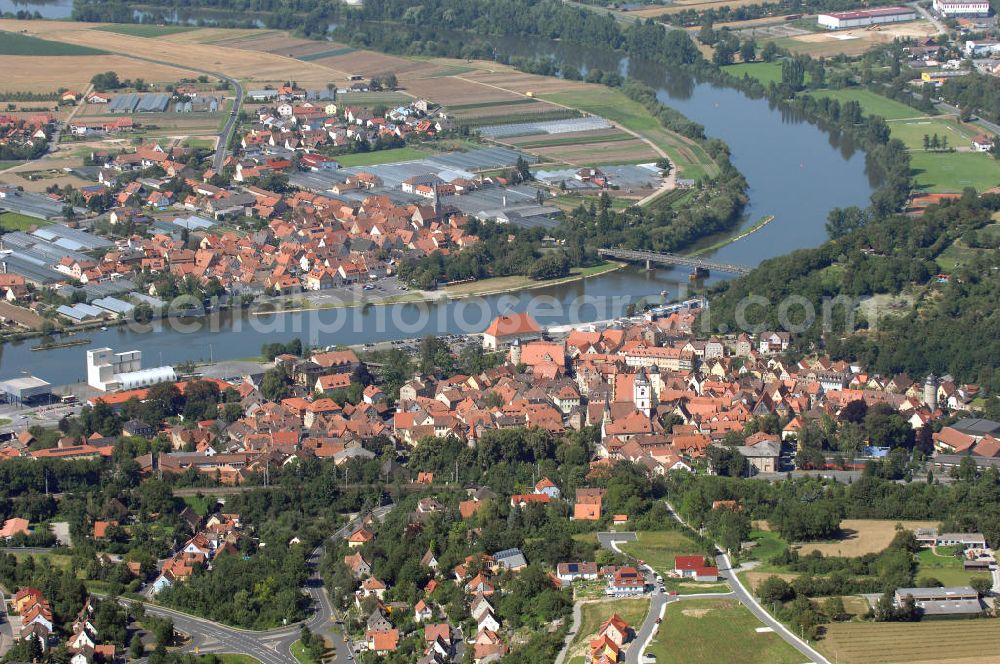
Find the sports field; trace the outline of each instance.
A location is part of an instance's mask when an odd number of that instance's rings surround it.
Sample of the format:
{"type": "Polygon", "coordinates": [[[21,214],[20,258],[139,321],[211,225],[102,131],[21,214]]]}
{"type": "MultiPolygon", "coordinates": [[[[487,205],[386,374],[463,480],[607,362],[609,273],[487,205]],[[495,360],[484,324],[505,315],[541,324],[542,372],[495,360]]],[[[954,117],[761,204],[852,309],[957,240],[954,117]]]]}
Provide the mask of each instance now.
{"type": "Polygon", "coordinates": [[[918,188],[930,192],[960,192],[967,187],[973,187],[981,191],[1000,185],[1000,162],[983,153],[935,153],[921,151],[910,152],[912,174],[916,181],[918,188]]]}
{"type": "Polygon", "coordinates": [[[764,625],[736,600],[706,600],[677,601],[669,604],[657,635],[645,653],[655,655],[657,664],[717,664],[723,662],[738,662],[742,664],[802,664],[804,657],[772,631],[756,632],[764,625]]]}
{"type": "Polygon", "coordinates": [[[427,152],[414,148],[405,147],[362,153],[348,154],[334,157],[343,167],[366,166],[394,162],[420,159],[427,156],[427,152]]]}
{"type": "Polygon", "coordinates": [[[949,147],[960,149],[968,149],[973,138],[982,131],[949,119],[923,119],[899,120],[889,123],[892,137],[903,141],[910,150],[923,150],[923,137],[937,134],[940,140],[947,139],[949,147]]]}
{"type": "Polygon", "coordinates": [[[1000,622],[994,619],[949,621],[924,621],[917,623],[835,623],[828,625],[825,638],[818,642],[818,648],[829,658],[842,664],[931,664],[975,664],[1000,661],[1000,622]]]}

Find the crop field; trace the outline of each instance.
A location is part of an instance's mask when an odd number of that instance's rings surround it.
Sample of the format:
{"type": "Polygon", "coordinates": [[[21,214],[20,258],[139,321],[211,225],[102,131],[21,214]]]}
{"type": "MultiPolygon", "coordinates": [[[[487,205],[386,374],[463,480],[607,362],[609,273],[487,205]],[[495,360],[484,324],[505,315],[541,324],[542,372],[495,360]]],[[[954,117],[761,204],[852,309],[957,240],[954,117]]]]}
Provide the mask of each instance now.
{"type": "MultiPolygon", "coordinates": [[[[320,86],[337,77],[329,68],[276,54],[197,43],[174,42],[170,38],[154,39],[120,34],[110,41],[107,33],[87,24],[54,21],[36,22],[43,25],[45,38],[65,43],[88,47],[105,47],[112,43],[116,53],[147,58],[175,63],[178,68],[190,67],[220,71],[234,77],[254,81],[296,80],[301,86],[320,86]]],[[[0,30],[19,24],[10,20],[0,19],[0,30]]],[[[156,66],[146,62],[136,62],[138,68],[152,68],[156,66]]],[[[150,80],[159,80],[140,72],[131,74],[150,80]]],[[[120,68],[106,67],[98,71],[114,69],[123,77],[127,77],[120,68]]],[[[187,70],[183,75],[191,76],[187,70]]],[[[88,82],[92,73],[85,78],[88,82]]]]}
{"type": "Polygon", "coordinates": [[[164,83],[176,81],[180,78],[192,75],[189,71],[168,66],[139,61],[116,55],[103,55],[83,57],[48,58],[40,59],[33,56],[0,55],[0,90],[14,91],[31,90],[44,91],[57,89],[61,87],[78,90],[85,89],[95,74],[108,71],[116,71],[122,79],[139,77],[154,83],[164,83]]]}
{"type": "Polygon", "coordinates": [[[463,76],[463,79],[474,81],[487,86],[493,86],[522,95],[530,92],[537,96],[561,92],[577,91],[596,88],[606,90],[607,88],[581,82],[520,72],[512,69],[503,68],[488,70],[481,69],[463,76]]]}
{"type": "Polygon", "coordinates": [[[572,145],[582,145],[590,143],[598,143],[629,140],[633,141],[634,137],[616,128],[565,133],[556,135],[529,135],[504,138],[503,142],[525,149],[572,145]]]}
{"type": "Polygon", "coordinates": [[[979,620],[925,621],[917,623],[834,623],[826,626],[827,631],[824,639],[818,642],[819,649],[830,658],[843,664],[931,664],[974,664],[1000,661],[996,653],[1000,650],[1000,621],[988,619],[979,620]]]}
{"type": "Polygon", "coordinates": [[[406,104],[414,99],[410,96],[401,92],[387,91],[377,91],[373,92],[354,92],[341,94],[337,96],[337,102],[346,105],[361,105],[365,106],[388,105],[406,104]]]}
{"type": "Polygon", "coordinates": [[[646,163],[655,161],[659,156],[646,142],[628,136],[628,140],[616,140],[592,143],[574,144],[531,149],[531,152],[551,161],[564,163],[576,166],[610,164],[639,163],[646,163]]]}
{"type": "MultiPolygon", "coordinates": [[[[427,72],[436,66],[426,61],[415,60],[369,51],[353,51],[346,54],[314,60],[314,63],[352,74],[358,74],[368,77],[392,73],[402,78],[406,75],[427,72]]],[[[324,43],[325,48],[335,48],[331,43],[324,43]]]]}
{"type": "Polygon", "coordinates": [[[967,187],[973,187],[981,191],[1000,185],[1000,162],[983,153],[933,153],[920,150],[911,153],[911,173],[916,181],[918,188],[930,192],[960,192],[967,187]]]}
{"type": "Polygon", "coordinates": [[[78,56],[101,55],[107,52],[99,49],[60,43],[24,34],[12,32],[1,32],[0,37],[0,55],[36,56],[78,56]]]}
{"type": "Polygon", "coordinates": [[[497,103],[506,104],[513,102],[520,104],[518,111],[534,102],[521,94],[516,94],[506,90],[491,87],[466,78],[453,76],[433,79],[406,79],[405,88],[410,94],[427,99],[450,108],[472,105],[468,110],[474,111],[482,109],[492,110],[491,104],[497,103]]]}
{"type": "MultiPolygon", "coordinates": [[[[865,114],[878,115],[889,121],[917,117],[922,115],[921,111],[863,88],[845,88],[843,89],[820,90],[809,94],[818,97],[825,97],[838,100],[842,104],[848,101],[855,101],[859,102],[865,114]]],[[[780,69],[778,76],[780,80],[780,69]]]]}
{"type": "Polygon", "coordinates": [[[222,28],[202,27],[195,30],[177,33],[167,36],[170,41],[181,43],[192,43],[215,44],[225,47],[230,42],[236,42],[249,38],[262,39],[278,33],[274,31],[263,29],[242,29],[222,28]]]}
{"type": "Polygon", "coordinates": [[[655,655],[658,664],[716,664],[720,662],[738,662],[742,664],[801,664],[803,656],[773,632],[756,632],[763,625],[751,612],[735,600],[706,600],[679,601],[668,605],[660,629],[646,652],[655,655]]]}
{"type": "Polygon", "coordinates": [[[644,619],[651,601],[647,598],[637,599],[623,599],[589,602],[582,605],[580,626],[568,652],[568,659],[572,662],[574,657],[585,657],[585,645],[596,636],[601,624],[616,613],[631,627],[638,627],[644,619]]]}
{"type": "Polygon", "coordinates": [[[928,521],[862,520],[858,519],[846,519],[841,522],[842,538],[833,542],[805,543],[801,544],[800,553],[804,555],[815,550],[827,555],[855,557],[884,550],[891,542],[895,534],[895,529],[897,522],[910,531],[920,528],[937,527],[938,522],[928,521]]]}
{"type": "Polygon", "coordinates": [[[659,123],[642,105],[628,98],[619,91],[596,86],[584,86],[581,90],[544,95],[546,99],[555,103],[577,108],[583,111],[606,118],[638,134],[666,152],[677,167],[680,174],[687,178],[698,179],[706,175],[715,175],[718,167],[696,142],[666,130],[659,123]]]}
{"type": "Polygon", "coordinates": [[[108,24],[94,29],[118,34],[150,38],[157,38],[182,33],[196,31],[200,28],[189,26],[167,25],[127,24],[108,24]]]}

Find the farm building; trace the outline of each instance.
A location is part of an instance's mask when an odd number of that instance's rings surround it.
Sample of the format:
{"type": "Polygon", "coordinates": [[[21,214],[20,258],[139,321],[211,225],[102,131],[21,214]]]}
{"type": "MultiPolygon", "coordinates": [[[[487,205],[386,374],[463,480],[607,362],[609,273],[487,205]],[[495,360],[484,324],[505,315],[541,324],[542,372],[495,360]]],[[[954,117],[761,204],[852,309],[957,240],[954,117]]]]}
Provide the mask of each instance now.
{"type": "Polygon", "coordinates": [[[933,4],[933,8],[936,13],[946,17],[985,17],[989,15],[990,11],[990,3],[986,0],[934,0],[933,4]]]}
{"type": "Polygon", "coordinates": [[[861,27],[878,24],[891,23],[915,20],[917,16],[915,9],[908,7],[883,7],[879,8],[851,11],[824,13],[819,14],[817,18],[818,25],[831,30],[836,30],[861,27]]]}

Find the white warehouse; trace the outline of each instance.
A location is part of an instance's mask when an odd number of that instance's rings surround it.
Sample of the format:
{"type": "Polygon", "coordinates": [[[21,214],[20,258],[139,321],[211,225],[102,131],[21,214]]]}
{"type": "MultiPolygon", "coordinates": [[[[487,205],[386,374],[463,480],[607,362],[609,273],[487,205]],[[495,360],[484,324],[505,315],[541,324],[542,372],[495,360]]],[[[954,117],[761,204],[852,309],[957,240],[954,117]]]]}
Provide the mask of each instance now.
{"type": "Polygon", "coordinates": [[[822,13],[817,16],[818,25],[831,30],[836,30],[869,26],[870,25],[910,21],[917,18],[916,10],[910,7],[882,7],[870,9],[840,12],[822,13]]]}
{"type": "Polygon", "coordinates": [[[985,17],[989,16],[991,6],[989,2],[984,0],[934,0],[933,5],[934,11],[940,15],[946,17],[985,17]]]}

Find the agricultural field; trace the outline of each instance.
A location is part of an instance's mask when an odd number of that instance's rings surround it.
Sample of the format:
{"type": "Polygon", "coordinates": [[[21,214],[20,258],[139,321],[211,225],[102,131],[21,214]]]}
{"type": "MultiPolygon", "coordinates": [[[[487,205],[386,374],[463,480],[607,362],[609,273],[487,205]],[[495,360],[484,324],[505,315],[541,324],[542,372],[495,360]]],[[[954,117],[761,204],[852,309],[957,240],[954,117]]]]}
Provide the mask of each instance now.
{"type": "Polygon", "coordinates": [[[628,136],[629,140],[617,140],[578,144],[567,144],[531,149],[530,151],[546,160],[576,166],[585,166],[634,163],[649,163],[659,158],[658,154],[648,143],[628,136]]]}
{"type": "Polygon", "coordinates": [[[188,32],[199,30],[199,28],[191,26],[168,25],[134,24],[109,24],[94,29],[124,35],[149,38],[158,38],[188,32]]]}
{"type": "Polygon", "coordinates": [[[569,145],[582,145],[590,143],[603,143],[633,140],[634,137],[616,128],[602,129],[564,133],[553,135],[529,135],[503,138],[502,142],[524,149],[555,147],[569,145]]]}
{"type": "Polygon", "coordinates": [[[337,102],[344,105],[357,105],[370,107],[382,105],[391,106],[410,103],[414,99],[409,95],[401,92],[385,91],[376,91],[372,92],[354,92],[337,95],[337,102]]]}
{"type": "MultiPolygon", "coordinates": [[[[846,88],[840,89],[819,90],[808,94],[818,97],[824,97],[838,100],[842,104],[848,101],[857,101],[861,105],[862,111],[866,114],[878,115],[889,121],[917,117],[921,115],[921,111],[863,88],[846,88]]],[[[780,69],[778,75],[780,80],[780,69]]]]}
{"type": "MultiPolygon", "coordinates": [[[[311,62],[349,74],[359,74],[369,78],[390,73],[394,73],[401,78],[412,75],[416,76],[432,69],[436,66],[427,62],[370,51],[352,51],[345,54],[322,58],[311,62]]],[[[333,48],[328,42],[325,48],[333,48]]]]}
{"type": "MultiPolygon", "coordinates": [[[[492,110],[494,104],[504,105],[510,103],[529,105],[536,103],[525,97],[507,90],[495,88],[464,78],[452,76],[443,78],[427,79],[409,79],[405,81],[405,88],[411,95],[428,99],[458,112],[461,109],[472,111],[483,109],[492,110]]],[[[524,106],[518,106],[519,113],[524,106]]]]}
{"type": "Polygon", "coordinates": [[[35,57],[42,56],[52,57],[63,56],[78,56],[103,55],[107,52],[98,49],[55,42],[16,32],[1,32],[0,37],[0,55],[31,56],[35,57]]]}
{"type": "Polygon", "coordinates": [[[660,628],[646,652],[655,656],[658,664],[716,664],[720,662],[738,662],[742,664],[801,664],[803,656],[773,632],[756,632],[763,625],[751,612],[735,600],[705,600],[675,602],[668,605],[660,628]]]}
{"type": "Polygon", "coordinates": [[[665,152],[677,168],[679,174],[686,178],[697,179],[717,173],[717,166],[696,142],[664,129],[655,118],[640,104],[628,98],[620,91],[594,86],[586,86],[581,90],[542,95],[546,100],[606,118],[646,139],[665,152]]]}
{"type": "MultiPolygon", "coordinates": [[[[59,21],[36,22],[40,26],[38,32],[44,34],[45,38],[72,45],[101,48],[112,44],[116,53],[170,62],[182,70],[187,67],[217,71],[251,82],[296,80],[300,85],[307,87],[321,86],[338,77],[338,73],[326,67],[280,55],[192,42],[175,42],[171,38],[153,39],[120,34],[110,41],[107,33],[87,24],[59,21]]],[[[157,67],[147,62],[132,61],[135,72],[127,75],[118,67],[106,67],[98,71],[113,69],[123,78],[139,76],[149,80],[162,80],[153,75],[144,75],[141,70],[157,67]]],[[[0,19],[0,30],[22,25],[12,20],[0,19]]],[[[190,71],[186,70],[181,76],[190,76],[190,71]]],[[[86,82],[96,71],[86,76],[86,82]]],[[[167,80],[178,80],[176,75],[167,80]]],[[[23,86],[15,88],[11,89],[27,89],[23,86]]],[[[347,78],[345,73],[338,78],[347,78]]]]}
{"type": "Polygon", "coordinates": [[[817,643],[818,648],[832,660],[845,664],[974,664],[997,661],[996,653],[1000,650],[1000,625],[995,619],[948,621],[924,621],[917,623],[868,623],[860,622],[834,623],[826,626],[826,637],[817,643]]]}
{"type": "Polygon", "coordinates": [[[584,603],[581,608],[581,620],[579,628],[568,652],[568,661],[572,664],[583,661],[586,655],[585,648],[586,644],[596,636],[601,624],[616,613],[630,626],[637,627],[642,623],[648,611],[650,603],[648,598],[601,600],[584,603]]]}
{"type": "Polygon", "coordinates": [[[0,71],[4,72],[0,79],[0,90],[13,91],[31,90],[44,91],[54,91],[61,87],[84,91],[95,74],[110,71],[116,71],[121,78],[144,78],[147,82],[158,83],[173,82],[192,74],[188,70],[140,61],[117,55],[96,55],[85,57],[55,57],[40,59],[33,56],[0,55],[0,71]]]}
{"type": "Polygon", "coordinates": [[[911,173],[915,179],[918,188],[926,192],[960,192],[967,187],[973,187],[981,191],[1000,185],[1000,162],[983,153],[936,153],[919,150],[911,153],[911,173]]]}
{"type": "Polygon", "coordinates": [[[856,557],[871,553],[878,553],[888,547],[895,535],[897,524],[901,524],[904,528],[913,531],[920,528],[938,527],[938,523],[933,521],[906,521],[845,519],[841,523],[842,538],[831,542],[803,543],[799,546],[799,552],[804,555],[816,550],[825,555],[856,557]]]}

